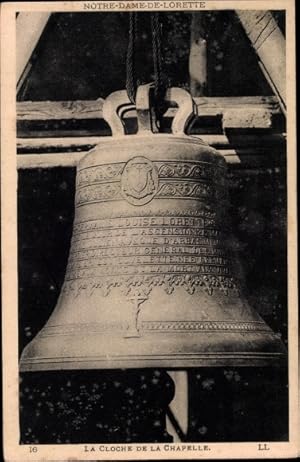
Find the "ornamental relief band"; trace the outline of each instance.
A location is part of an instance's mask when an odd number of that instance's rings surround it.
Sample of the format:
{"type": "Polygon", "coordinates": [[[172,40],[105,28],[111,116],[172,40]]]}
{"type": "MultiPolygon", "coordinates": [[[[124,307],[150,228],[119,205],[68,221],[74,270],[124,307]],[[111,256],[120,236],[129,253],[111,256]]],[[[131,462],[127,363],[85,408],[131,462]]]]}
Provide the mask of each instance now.
{"type": "Polygon", "coordinates": [[[223,167],[208,165],[204,162],[152,162],[147,158],[139,156],[131,159],[126,163],[100,165],[79,169],[76,181],[76,206],[94,202],[103,202],[126,199],[131,205],[143,205],[151,201],[154,197],[161,198],[181,198],[199,200],[208,198],[221,200],[225,196],[224,185],[224,176],[223,167]]]}
{"type": "MultiPolygon", "coordinates": [[[[247,322],[237,321],[172,321],[140,321],[140,327],[142,331],[157,331],[164,332],[172,330],[175,331],[200,331],[209,332],[214,331],[247,332],[270,332],[271,330],[264,322],[256,321],[245,321],[247,322]]],[[[75,334],[82,331],[83,325],[90,333],[90,334],[108,331],[114,331],[118,330],[123,331],[127,327],[126,323],[116,321],[114,322],[108,321],[101,323],[100,322],[94,323],[69,324],[66,326],[49,326],[40,335],[44,337],[55,337],[58,335],[75,334]]]]}
{"type": "MultiPolygon", "coordinates": [[[[191,182],[187,183],[186,181],[176,182],[164,182],[160,179],[158,189],[154,197],[161,198],[165,198],[169,199],[174,198],[179,198],[201,200],[208,198],[212,200],[216,199],[220,200],[224,198],[224,193],[220,185],[216,186],[212,186],[206,182],[191,182]]],[[[125,199],[124,198],[121,191],[120,183],[115,182],[111,183],[106,183],[86,186],[76,191],[76,206],[78,206],[93,202],[105,202],[125,199]]]]}
{"type": "MultiPolygon", "coordinates": [[[[157,167],[159,178],[191,178],[198,179],[202,178],[204,179],[211,178],[211,180],[215,180],[221,178],[223,172],[223,168],[218,166],[211,167],[203,162],[197,162],[196,164],[194,160],[192,163],[185,162],[172,161],[168,162],[152,162],[157,167]]],[[[122,173],[126,164],[122,163],[106,164],[84,168],[78,171],[76,182],[76,187],[77,189],[83,186],[101,182],[114,181],[120,181],[122,173]]]]}
{"type": "Polygon", "coordinates": [[[83,296],[91,296],[96,290],[101,292],[102,297],[107,297],[113,288],[120,288],[126,297],[141,297],[145,300],[148,298],[153,288],[160,287],[169,295],[173,293],[175,289],[182,288],[190,295],[194,294],[196,290],[201,290],[212,296],[215,290],[220,292],[226,296],[238,297],[240,292],[233,278],[229,276],[219,276],[202,274],[198,273],[186,274],[145,274],[139,275],[135,273],[134,275],[109,276],[106,274],[100,277],[91,276],[90,278],[66,279],[62,289],[62,293],[76,298],[83,293],[83,296]]]}

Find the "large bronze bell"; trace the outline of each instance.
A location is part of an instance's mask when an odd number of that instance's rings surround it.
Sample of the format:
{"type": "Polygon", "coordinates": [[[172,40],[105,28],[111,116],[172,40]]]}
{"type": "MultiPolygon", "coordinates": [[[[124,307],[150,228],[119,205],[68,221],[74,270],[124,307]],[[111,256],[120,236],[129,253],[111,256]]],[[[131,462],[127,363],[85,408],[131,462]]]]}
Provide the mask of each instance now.
{"type": "Polygon", "coordinates": [[[114,137],[107,137],[80,161],[77,172],[74,226],[70,254],[64,283],[56,308],[45,326],[23,352],[20,367],[22,371],[65,369],[160,367],[181,368],[204,366],[259,366],[272,365],[285,357],[285,350],[280,340],[246,301],[241,292],[242,283],[234,272],[236,266],[227,221],[226,165],[222,155],[199,139],[184,133],[195,111],[192,97],[181,88],[168,89],[166,99],[178,104],[179,108],[172,123],[172,133],[153,133],[153,118],[149,101],[150,85],[138,88],[136,107],[139,129],[136,135],[125,135],[121,116],[130,106],[123,91],[114,93],[105,100],[102,114],[111,127],[114,137]]]}

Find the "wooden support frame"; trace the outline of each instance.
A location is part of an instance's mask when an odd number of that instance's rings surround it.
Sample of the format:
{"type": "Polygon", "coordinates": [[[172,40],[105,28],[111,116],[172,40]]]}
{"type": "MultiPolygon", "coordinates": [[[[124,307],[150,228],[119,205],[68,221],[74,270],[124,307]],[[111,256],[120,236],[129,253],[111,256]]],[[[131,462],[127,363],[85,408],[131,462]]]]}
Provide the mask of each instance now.
{"type": "Polygon", "coordinates": [[[33,52],[43,32],[51,14],[42,12],[20,12],[16,20],[16,27],[17,43],[16,54],[17,52],[16,61],[16,71],[17,89],[19,89],[24,81],[23,74],[26,79],[27,74],[26,69],[33,52]]]}
{"type": "MultiPolygon", "coordinates": [[[[110,135],[110,130],[104,123],[102,114],[103,98],[94,101],[34,102],[18,102],[17,107],[17,113],[19,137],[17,141],[18,157],[18,168],[22,169],[31,168],[52,168],[58,166],[75,167],[77,163],[89,150],[99,143],[103,142],[103,136],[110,135]],[[93,135],[87,128],[70,130],[66,132],[65,125],[69,120],[78,123],[92,121],[99,121],[99,135],[93,135]],[[55,125],[50,129],[41,132],[41,126],[45,123],[55,125]]],[[[198,110],[198,119],[194,125],[193,136],[197,136],[210,145],[218,149],[228,163],[239,165],[244,164],[248,166],[252,159],[253,165],[259,165],[264,155],[275,156],[285,143],[285,135],[277,128],[278,120],[284,119],[276,97],[230,97],[194,97],[198,110]]],[[[170,108],[163,117],[172,119],[176,112],[176,108],[170,108]]],[[[126,113],[126,118],[131,119],[135,117],[135,111],[126,113]]]]}
{"type": "Polygon", "coordinates": [[[252,45],[260,60],[260,66],[264,75],[280,102],[283,112],[286,110],[286,46],[285,39],[281,31],[272,15],[271,11],[267,10],[235,10],[238,16],[252,45]]]}
{"type": "MultiPolygon", "coordinates": [[[[75,120],[92,119],[102,119],[102,113],[103,99],[101,98],[94,101],[89,100],[75,101],[60,101],[56,102],[46,101],[23,101],[17,103],[17,118],[18,122],[25,121],[75,119],[75,120]]],[[[221,116],[226,112],[233,110],[242,109],[245,115],[238,113],[238,120],[242,120],[241,117],[246,118],[249,113],[254,114],[258,111],[264,111],[272,116],[281,114],[280,106],[276,97],[270,96],[260,96],[246,97],[193,97],[197,107],[199,116],[209,116],[214,117],[221,116]]],[[[177,109],[170,108],[165,115],[165,117],[173,117],[177,109]]],[[[128,111],[125,117],[133,117],[134,111],[128,111]]]]}
{"type": "MultiPolygon", "coordinates": [[[[200,131],[202,139],[219,150],[228,162],[234,164],[242,164],[241,158],[252,154],[252,159],[259,157],[261,148],[275,144],[276,138],[281,144],[285,137],[280,133],[274,133],[274,120],[280,116],[285,107],[285,94],[284,77],[282,73],[285,69],[285,41],[270,11],[249,11],[237,10],[236,12],[259,57],[268,81],[274,86],[279,100],[275,97],[242,97],[236,98],[228,97],[218,98],[194,97],[199,113],[198,122],[200,127],[205,118],[207,132],[200,131]],[[235,137],[234,143],[228,135],[232,130],[236,132],[246,130],[248,135],[254,130],[266,131],[249,146],[249,138],[235,137]],[[271,37],[279,51],[279,64],[269,60],[268,49],[271,37]],[[212,124],[213,128],[207,126],[207,119],[212,124]],[[278,64],[282,69],[278,72],[278,64]]],[[[18,168],[49,168],[57,166],[75,167],[79,159],[91,148],[102,141],[102,136],[91,136],[88,129],[80,130],[76,129],[73,133],[67,133],[59,129],[43,131],[33,126],[38,122],[99,120],[102,125],[101,135],[108,135],[109,131],[102,119],[103,98],[93,101],[41,102],[17,102],[18,127],[20,136],[17,143],[18,151],[18,168]]],[[[19,43],[17,61],[17,78],[20,86],[26,76],[30,58],[39,40],[50,17],[48,13],[29,13],[21,12],[17,19],[17,39],[19,43]]],[[[207,83],[206,66],[206,43],[204,37],[203,16],[194,14],[191,41],[190,66],[191,83],[194,95],[203,95],[207,83]]],[[[176,108],[170,108],[164,116],[173,119],[176,108]]],[[[134,111],[126,114],[128,118],[136,117],[134,111]]],[[[194,135],[200,136],[196,129],[194,135]]]]}

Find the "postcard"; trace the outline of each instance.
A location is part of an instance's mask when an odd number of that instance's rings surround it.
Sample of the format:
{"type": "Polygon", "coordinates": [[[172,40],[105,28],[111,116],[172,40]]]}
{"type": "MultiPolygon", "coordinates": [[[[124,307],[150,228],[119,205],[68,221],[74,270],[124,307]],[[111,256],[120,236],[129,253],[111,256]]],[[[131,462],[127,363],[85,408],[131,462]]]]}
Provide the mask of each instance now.
{"type": "Polygon", "coordinates": [[[120,1],[119,0],[67,2],[4,2],[1,6],[1,189],[3,362],[3,432],[5,461],[168,460],[296,458],[299,454],[297,248],[296,149],[295,3],[291,0],[120,1]]]}

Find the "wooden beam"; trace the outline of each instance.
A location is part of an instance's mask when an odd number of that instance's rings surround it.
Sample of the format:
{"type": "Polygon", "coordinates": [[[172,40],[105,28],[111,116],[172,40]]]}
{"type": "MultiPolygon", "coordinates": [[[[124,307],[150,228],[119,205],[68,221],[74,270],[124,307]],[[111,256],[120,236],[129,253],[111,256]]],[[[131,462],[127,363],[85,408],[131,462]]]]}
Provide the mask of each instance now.
{"type": "Polygon", "coordinates": [[[24,71],[39,40],[51,14],[40,12],[20,12],[17,17],[16,22],[16,34],[17,38],[16,57],[16,78],[18,83],[22,77],[24,71]]]}
{"type": "Polygon", "coordinates": [[[223,114],[222,125],[224,132],[228,129],[249,129],[253,128],[266,129],[272,129],[273,116],[272,112],[268,109],[260,108],[252,108],[246,110],[242,108],[227,109],[223,114]]]}
{"type": "MultiPolygon", "coordinates": [[[[43,168],[44,169],[62,167],[68,167],[72,168],[76,167],[78,163],[88,152],[71,152],[69,153],[58,153],[36,154],[29,153],[27,154],[19,154],[17,157],[17,168],[18,170],[43,168]]],[[[243,171],[246,169],[263,169],[278,168],[282,163],[282,157],[278,153],[272,157],[271,153],[259,153],[249,150],[232,150],[218,150],[219,153],[224,156],[226,162],[229,166],[240,167],[243,171]]]]}
{"type": "MultiPolygon", "coordinates": [[[[17,138],[17,148],[20,153],[29,152],[42,152],[46,153],[50,150],[58,152],[69,151],[77,152],[82,151],[86,151],[94,147],[95,145],[103,143],[108,137],[93,136],[91,137],[73,137],[39,138],[17,138]]],[[[276,134],[254,135],[239,134],[233,135],[214,134],[210,135],[193,135],[210,145],[218,149],[247,148],[252,148],[256,149],[260,147],[264,149],[275,146],[282,147],[285,142],[285,134],[276,134]]]]}
{"type": "Polygon", "coordinates": [[[45,168],[68,167],[76,167],[80,159],[86,155],[86,152],[72,152],[68,153],[30,154],[22,154],[17,156],[17,169],[35,169],[40,168],[47,169],[45,168]]]}
{"type": "MultiPolygon", "coordinates": [[[[110,138],[110,132],[108,127],[103,124],[102,111],[103,99],[95,101],[51,102],[26,102],[18,103],[18,132],[23,135],[17,139],[18,159],[18,168],[23,169],[34,168],[75,167],[80,159],[91,149],[98,144],[106,143],[110,138]],[[74,119],[79,124],[84,120],[98,120],[102,128],[96,136],[91,135],[92,130],[87,127],[80,125],[72,129],[74,119]],[[64,123],[59,122],[71,120],[71,130],[67,130],[64,123]],[[54,121],[50,130],[49,121],[54,121]],[[45,129],[42,133],[41,128],[46,125],[45,129]]],[[[274,116],[280,116],[281,112],[276,97],[251,97],[233,98],[229,97],[213,98],[201,97],[196,99],[200,116],[192,131],[193,135],[198,137],[221,153],[229,164],[245,166],[252,165],[260,165],[266,163],[270,164],[271,157],[278,163],[277,153],[284,150],[285,142],[285,135],[272,125],[274,116]],[[212,131],[211,125],[215,124],[212,131]]],[[[171,108],[166,112],[166,117],[174,117],[177,109],[171,108]]],[[[135,115],[134,111],[126,115],[130,119],[135,115]]]]}
{"type": "MultiPolygon", "coordinates": [[[[102,108],[104,100],[101,98],[95,101],[86,100],[78,101],[60,101],[56,102],[42,101],[35,102],[29,101],[17,102],[17,119],[19,122],[32,121],[55,120],[67,120],[102,119],[102,108]]],[[[281,111],[276,97],[253,96],[255,97],[195,97],[194,99],[197,105],[200,117],[211,117],[222,116],[227,110],[241,108],[244,113],[256,111],[258,109],[270,111],[272,115],[279,115],[281,111]]],[[[165,117],[173,117],[176,112],[176,108],[171,108],[166,112],[165,117]]],[[[129,118],[135,116],[135,111],[128,111],[125,116],[129,118]]]]}
{"type": "MultiPolygon", "coordinates": [[[[82,151],[62,152],[54,152],[40,153],[28,152],[25,154],[17,154],[17,169],[24,169],[46,168],[65,167],[76,167],[78,163],[89,151],[88,149],[82,151]]],[[[277,165],[281,162],[283,157],[279,150],[274,151],[273,149],[266,150],[265,148],[258,149],[252,148],[242,148],[238,149],[218,149],[218,151],[224,158],[227,164],[238,165],[244,168],[254,166],[262,166],[266,165],[269,167],[272,165],[277,165]]]]}
{"type": "Polygon", "coordinates": [[[90,119],[102,119],[102,109],[104,98],[100,98],[96,100],[65,101],[27,101],[17,102],[17,117],[18,121],[67,120],[73,119],[77,120],[90,119]]]}
{"type": "Polygon", "coordinates": [[[262,10],[235,10],[244,28],[247,35],[261,62],[261,66],[264,74],[273,90],[277,96],[285,113],[286,106],[286,46],[285,39],[271,12],[262,10]]]}
{"type": "MultiPolygon", "coordinates": [[[[87,153],[87,151],[83,152],[58,153],[36,154],[31,153],[25,154],[19,154],[17,157],[17,169],[33,169],[40,168],[47,169],[45,168],[68,167],[76,167],[78,163],[87,153]]],[[[224,150],[219,152],[224,155],[226,162],[232,164],[240,164],[241,162],[240,158],[237,154],[235,150],[224,150]]]]}

